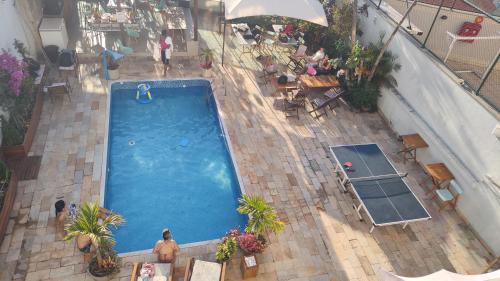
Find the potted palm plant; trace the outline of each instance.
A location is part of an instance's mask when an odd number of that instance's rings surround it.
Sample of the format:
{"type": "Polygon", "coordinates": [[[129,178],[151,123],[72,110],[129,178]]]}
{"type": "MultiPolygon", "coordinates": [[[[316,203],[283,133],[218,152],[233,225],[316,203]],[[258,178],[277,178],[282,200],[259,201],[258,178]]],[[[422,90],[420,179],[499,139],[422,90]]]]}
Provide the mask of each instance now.
{"type": "Polygon", "coordinates": [[[210,72],[209,72],[213,65],[214,53],[212,49],[206,48],[207,49],[203,49],[200,55],[200,67],[204,70],[203,75],[203,77],[210,77],[210,72]]]}
{"type": "Polygon", "coordinates": [[[65,226],[67,234],[63,240],[72,241],[76,239],[78,248],[81,249],[90,249],[92,246],[95,250],[95,256],[90,260],[88,271],[95,280],[109,280],[114,274],[118,272],[118,265],[117,256],[112,248],[115,243],[110,227],[116,228],[124,222],[123,218],[119,215],[112,212],[103,218],[100,214],[100,206],[96,203],[83,203],[80,207],[78,212],[76,218],[65,226]]]}
{"type": "Polygon", "coordinates": [[[271,232],[276,234],[284,230],[284,222],[280,221],[274,208],[267,204],[263,197],[255,195],[244,195],[239,200],[239,207],[236,209],[239,213],[248,215],[249,217],[248,223],[245,229],[245,234],[239,236],[237,240],[239,247],[246,253],[242,258],[240,267],[244,278],[257,276],[258,266],[256,254],[262,252],[266,246],[266,241],[264,238],[264,234],[271,232]]]}

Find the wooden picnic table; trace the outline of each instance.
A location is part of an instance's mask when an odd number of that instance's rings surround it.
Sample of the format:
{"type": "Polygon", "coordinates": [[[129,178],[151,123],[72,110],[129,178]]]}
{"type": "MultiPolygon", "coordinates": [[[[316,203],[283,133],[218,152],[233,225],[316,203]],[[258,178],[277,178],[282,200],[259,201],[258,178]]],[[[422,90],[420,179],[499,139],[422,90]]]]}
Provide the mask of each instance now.
{"type": "Polygon", "coordinates": [[[428,147],[428,145],[422,137],[418,134],[410,134],[408,135],[402,135],[401,138],[403,140],[403,144],[404,148],[399,152],[403,153],[403,159],[405,163],[406,161],[407,160],[412,159],[416,162],[416,149],[420,148],[424,148],[428,147]]]}
{"type": "Polygon", "coordinates": [[[330,75],[312,76],[306,75],[302,75],[299,79],[302,83],[302,85],[308,88],[325,88],[340,87],[340,84],[335,75],[330,75]]]}
{"type": "Polygon", "coordinates": [[[454,179],[454,176],[444,163],[431,163],[433,164],[428,164],[424,166],[424,170],[429,176],[432,181],[433,185],[433,187],[428,193],[433,191],[437,189],[447,187],[443,184],[447,183],[449,185],[450,181],[454,179]]]}
{"type": "Polygon", "coordinates": [[[298,82],[296,81],[292,82],[288,82],[285,84],[279,84],[277,80],[278,80],[278,77],[277,76],[273,76],[272,78],[271,76],[271,83],[272,85],[275,89],[275,93],[285,93],[285,97],[286,96],[288,92],[294,90],[298,89],[298,82]]]}

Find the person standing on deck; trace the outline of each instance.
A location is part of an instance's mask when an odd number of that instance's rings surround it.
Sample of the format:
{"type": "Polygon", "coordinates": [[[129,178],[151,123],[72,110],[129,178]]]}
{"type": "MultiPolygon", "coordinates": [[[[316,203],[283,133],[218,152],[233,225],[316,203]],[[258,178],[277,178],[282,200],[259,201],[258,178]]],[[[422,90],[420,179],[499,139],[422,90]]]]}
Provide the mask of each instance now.
{"type": "Polygon", "coordinates": [[[172,39],[168,34],[166,29],[163,29],[161,33],[160,40],[161,58],[163,65],[163,75],[166,76],[167,71],[169,68],[169,62],[171,57],[173,46],[172,39]]]}

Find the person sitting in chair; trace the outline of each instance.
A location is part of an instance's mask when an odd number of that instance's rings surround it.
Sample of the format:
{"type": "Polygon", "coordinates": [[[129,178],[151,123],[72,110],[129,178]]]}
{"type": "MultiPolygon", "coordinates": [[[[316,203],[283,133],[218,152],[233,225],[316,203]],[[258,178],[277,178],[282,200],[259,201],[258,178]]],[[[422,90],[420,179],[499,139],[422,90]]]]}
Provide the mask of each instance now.
{"type": "Polygon", "coordinates": [[[314,55],[306,58],[307,60],[306,68],[309,67],[316,67],[325,57],[325,55],[324,48],[321,47],[314,55]]]}
{"type": "Polygon", "coordinates": [[[164,229],[162,234],[163,238],[163,240],[158,240],[153,250],[153,253],[158,254],[158,258],[160,262],[165,263],[174,263],[176,254],[180,249],[176,242],[175,241],[171,239],[171,234],[169,229],[164,229]]]}
{"type": "Polygon", "coordinates": [[[315,75],[324,75],[328,74],[332,71],[333,67],[332,60],[327,56],[329,55],[325,55],[324,59],[322,60],[321,61],[317,67],[317,74],[315,75]]]}

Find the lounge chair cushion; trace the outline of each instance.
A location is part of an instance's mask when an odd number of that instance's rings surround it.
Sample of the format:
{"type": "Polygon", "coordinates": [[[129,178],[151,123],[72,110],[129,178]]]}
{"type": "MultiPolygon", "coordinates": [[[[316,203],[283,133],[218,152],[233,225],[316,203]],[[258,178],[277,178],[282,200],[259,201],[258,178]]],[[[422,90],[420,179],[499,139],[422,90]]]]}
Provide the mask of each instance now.
{"type": "Polygon", "coordinates": [[[155,272],[155,276],[169,276],[171,269],[171,264],[169,263],[154,263],[155,272]]]}
{"type": "Polygon", "coordinates": [[[167,276],[154,276],[151,278],[145,278],[143,279],[140,275],[137,279],[137,281],[167,281],[167,276]]]}
{"type": "Polygon", "coordinates": [[[199,260],[195,260],[190,281],[219,281],[221,275],[222,265],[218,263],[212,262],[203,261],[199,260]]]}
{"type": "Polygon", "coordinates": [[[167,281],[168,277],[170,274],[171,268],[171,264],[169,263],[154,263],[154,267],[155,273],[153,277],[148,279],[149,278],[145,278],[143,279],[140,275],[137,279],[137,281],[167,281]]]}

